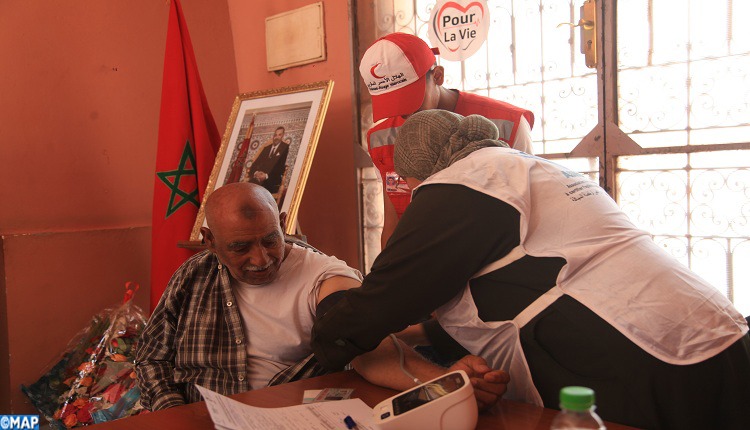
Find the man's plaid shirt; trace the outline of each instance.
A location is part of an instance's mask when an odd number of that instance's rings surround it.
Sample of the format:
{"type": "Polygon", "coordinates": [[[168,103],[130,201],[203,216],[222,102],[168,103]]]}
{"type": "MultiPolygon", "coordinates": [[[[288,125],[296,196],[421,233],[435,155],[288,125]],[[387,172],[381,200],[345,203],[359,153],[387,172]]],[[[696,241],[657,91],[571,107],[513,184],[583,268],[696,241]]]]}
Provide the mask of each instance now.
{"type": "MultiPolygon", "coordinates": [[[[141,391],[141,401],[144,407],[152,411],[202,400],[194,384],[198,384],[214,391],[227,395],[248,391],[246,342],[239,310],[231,290],[228,269],[218,269],[219,262],[211,251],[203,251],[190,258],[174,275],[142,334],[136,350],[136,370],[141,391]]],[[[315,360],[309,357],[301,363],[281,372],[272,380],[273,385],[325,373],[315,360]]]]}

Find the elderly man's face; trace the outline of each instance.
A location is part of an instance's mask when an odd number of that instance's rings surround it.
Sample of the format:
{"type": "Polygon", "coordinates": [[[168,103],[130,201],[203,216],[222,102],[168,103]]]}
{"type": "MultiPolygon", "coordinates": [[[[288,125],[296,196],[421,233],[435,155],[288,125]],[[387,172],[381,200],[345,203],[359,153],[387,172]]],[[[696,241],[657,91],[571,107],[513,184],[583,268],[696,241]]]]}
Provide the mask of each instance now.
{"type": "Polygon", "coordinates": [[[218,257],[221,263],[227,267],[233,277],[239,281],[254,285],[263,285],[269,283],[275,279],[285,256],[285,243],[282,229],[286,214],[279,216],[271,209],[265,209],[255,212],[255,217],[235,216],[228,215],[220,217],[210,226],[210,230],[205,232],[209,246],[218,257]]]}

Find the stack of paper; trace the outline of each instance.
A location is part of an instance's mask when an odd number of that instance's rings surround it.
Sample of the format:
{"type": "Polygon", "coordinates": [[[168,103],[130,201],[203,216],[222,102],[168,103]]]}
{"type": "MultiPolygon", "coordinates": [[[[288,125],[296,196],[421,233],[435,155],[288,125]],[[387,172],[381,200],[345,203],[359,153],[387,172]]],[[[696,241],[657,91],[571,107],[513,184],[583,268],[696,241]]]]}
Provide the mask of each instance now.
{"type": "Polygon", "coordinates": [[[373,417],[373,410],[358,398],[345,400],[314,403],[278,408],[263,408],[250,406],[239,402],[200,386],[197,386],[206,403],[211,417],[217,430],[264,430],[270,428],[282,430],[315,430],[348,429],[343,419],[349,416],[354,420],[359,430],[376,430],[373,417]]]}

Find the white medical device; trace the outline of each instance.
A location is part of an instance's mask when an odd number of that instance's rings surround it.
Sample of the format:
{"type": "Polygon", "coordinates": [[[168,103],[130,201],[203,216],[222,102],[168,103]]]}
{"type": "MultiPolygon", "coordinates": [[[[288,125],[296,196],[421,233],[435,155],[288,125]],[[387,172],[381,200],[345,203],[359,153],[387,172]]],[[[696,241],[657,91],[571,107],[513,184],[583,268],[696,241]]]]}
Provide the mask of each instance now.
{"type": "Polygon", "coordinates": [[[398,394],[383,401],[374,407],[375,422],[381,430],[431,429],[440,430],[467,430],[475,428],[478,418],[478,410],[473,388],[470,380],[464,371],[458,370],[429,381],[409,390],[398,394]]]}

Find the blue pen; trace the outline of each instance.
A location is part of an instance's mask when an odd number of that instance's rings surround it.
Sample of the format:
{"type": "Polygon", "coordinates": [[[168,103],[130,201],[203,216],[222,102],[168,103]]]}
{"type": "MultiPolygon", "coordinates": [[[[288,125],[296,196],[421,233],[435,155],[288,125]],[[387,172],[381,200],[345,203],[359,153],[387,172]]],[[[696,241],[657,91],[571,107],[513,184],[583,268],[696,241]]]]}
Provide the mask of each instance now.
{"type": "Polygon", "coordinates": [[[355,422],[351,417],[352,416],[347,416],[344,418],[344,422],[349,430],[356,429],[358,428],[356,423],[355,422]]]}

